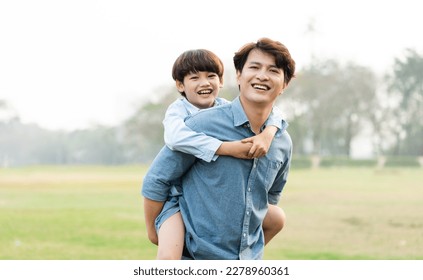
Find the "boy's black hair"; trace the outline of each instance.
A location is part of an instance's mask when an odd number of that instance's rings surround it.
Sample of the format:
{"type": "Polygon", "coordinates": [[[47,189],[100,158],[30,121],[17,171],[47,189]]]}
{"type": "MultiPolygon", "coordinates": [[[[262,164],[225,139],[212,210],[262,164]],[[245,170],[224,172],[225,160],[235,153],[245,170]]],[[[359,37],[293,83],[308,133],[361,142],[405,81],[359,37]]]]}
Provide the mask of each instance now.
{"type": "Polygon", "coordinates": [[[195,49],[186,51],[179,56],[174,63],[172,70],[172,78],[176,81],[183,82],[185,76],[191,73],[203,72],[211,72],[216,73],[221,81],[223,81],[224,66],[222,62],[217,55],[210,51],[205,49],[195,49]]]}

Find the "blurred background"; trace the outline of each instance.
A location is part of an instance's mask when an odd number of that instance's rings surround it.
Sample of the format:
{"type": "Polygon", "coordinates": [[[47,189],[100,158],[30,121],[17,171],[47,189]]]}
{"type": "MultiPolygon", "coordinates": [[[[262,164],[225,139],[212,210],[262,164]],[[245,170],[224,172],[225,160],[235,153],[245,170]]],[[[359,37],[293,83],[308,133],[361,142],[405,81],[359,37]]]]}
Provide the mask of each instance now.
{"type": "Polygon", "coordinates": [[[0,2],[0,132],[0,166],[18,166],[36,164],[120,164],[149,162],[163,144],[162,120],[167,106],[178,97],[171,75],[171,67],[177,56],[185,50],[195,48],[207,48],[219,55],[225,64],[225,86],[221,95],[231,100],[237,95],[232,59],[234,52],[245,43],[264,37],[276,39],[287,45],[297,63],[297,75],[277,104],[283,111],[290,124],[289,131],[293,138],[296,158],[303,156],[337,156],[347,158],[379,160],[379,164],[388,163],[387,156],[413,157],[406,160],[408,164],[418,165],[418,157],[423,155],[423,44],[418,35],[423,22],[419,15],[416,0],[386,1],[382,4],[363,0],[357,1],[245,1],[241,4],[229,1],[216,1],[205,6],[191,0],[146,2],[136,1],[21,1],[0,2]]]}

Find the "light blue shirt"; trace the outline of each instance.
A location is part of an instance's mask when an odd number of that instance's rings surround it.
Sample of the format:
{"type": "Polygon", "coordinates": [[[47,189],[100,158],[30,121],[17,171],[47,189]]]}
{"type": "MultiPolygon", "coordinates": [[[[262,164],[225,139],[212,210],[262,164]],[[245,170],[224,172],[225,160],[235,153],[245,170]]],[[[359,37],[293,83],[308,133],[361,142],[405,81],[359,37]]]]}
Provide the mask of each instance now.
{"type": "MultiPolygon", "coordinates": [[[[216,161],[208,162],[198,159],[192,155],[171,150],[165,146],[156,157],[145,177],[143,183],[142,194],[147,198],[157,201],[166,201],[170,189],[172,185],[172,181],[182,177],[183,194],[179,200],[181,212],[186,229],[185,244],[188,250],[194,259],[261,259],[263,255],[264,241],[262,223],[268,209],[268,203],[277,204],[287,180],[292,152],[292,143],[290,137],[285,129],[287,125],[284,121],[282,128],[276,135],[267,154],[259,159],[247,160],[226,156],[219,156],[216,161]]],[[[200,111],[186,120],[187,126],[194,130],[218,138],[222,141],[233,141],[254,136],[238,97],[232,103],[200,111]]]]}
{"type": "MultiPolygon", "coordinates": [[[[180,98],[172,103],[167,110],[163,121],[164,129],[164,140],[166,145],[171,149],[191,154],[208,162],[217,158],[216,152],[222,143],[222,141],[212,137],[208,136],[201,132],[194,131],[185,125],[184,119],[189,116],[198,112],[200,109],[196,107],[185,98],[180,98]]],[[[216,98],[214,106],[218,106],[223,104],[230,103],[226,99],[220,98],[216,98]]]]}

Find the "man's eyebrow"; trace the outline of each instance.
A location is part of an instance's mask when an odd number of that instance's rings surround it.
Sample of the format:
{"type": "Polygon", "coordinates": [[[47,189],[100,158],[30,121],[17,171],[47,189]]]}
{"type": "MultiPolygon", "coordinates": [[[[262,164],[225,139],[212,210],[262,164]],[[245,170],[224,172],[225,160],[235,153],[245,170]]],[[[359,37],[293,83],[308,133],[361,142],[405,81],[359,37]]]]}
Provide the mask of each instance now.
{"type": "Polygon", "coordinates": [[[250,61],[250,64],[256,64],[261,65],[262,63],[254,61],[250,61]]]}
{"type": "MultiPolygon", "coordinates": [[[[250,64],[261,65],[263,65],[263,63],[254,61],[251,61],[250,64]]],[[[275,67],[273,68],[278,68],[277,65],[273,64],[271,64],[270,63],[269,68],[275,67]]]]}

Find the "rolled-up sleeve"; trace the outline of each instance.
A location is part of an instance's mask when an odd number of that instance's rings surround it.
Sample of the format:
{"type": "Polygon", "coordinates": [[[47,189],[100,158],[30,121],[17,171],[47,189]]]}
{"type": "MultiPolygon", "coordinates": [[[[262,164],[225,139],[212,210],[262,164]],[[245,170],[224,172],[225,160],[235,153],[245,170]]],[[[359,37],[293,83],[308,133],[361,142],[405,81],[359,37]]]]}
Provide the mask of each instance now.
{"type": "Polygon", "coordinates": [[[268,203],[274,205],[278,204],[279,200],[280,200],[283,189],[286,184],[290,168],[292,156],[292,141],[286,131],[283,133],[286,137],[286,149],[284,153],[286,155],[283,163],[273,183],[273,184],[268,193],[268,203]]]}
{"type": "Polygon", "coordinates": [[[172,151],[166,146],[164,146],[152,163],[143,180],[141,193],[145,197],[151,200],[158,201],[166,201],[173,183],[181,179],[182,175],[189,169],[196,160],[195,156],[176,151],[172,151]]]}

